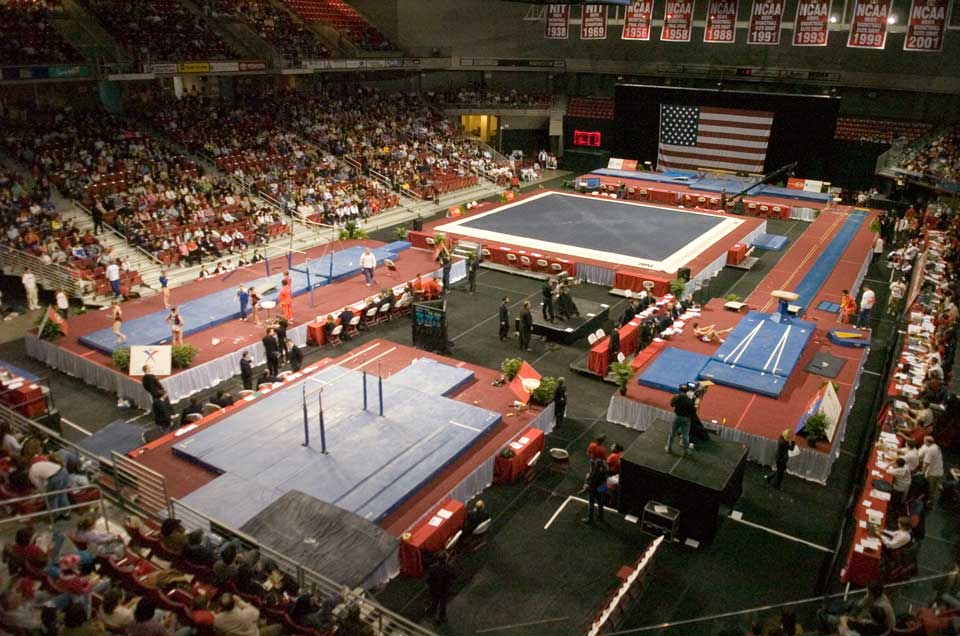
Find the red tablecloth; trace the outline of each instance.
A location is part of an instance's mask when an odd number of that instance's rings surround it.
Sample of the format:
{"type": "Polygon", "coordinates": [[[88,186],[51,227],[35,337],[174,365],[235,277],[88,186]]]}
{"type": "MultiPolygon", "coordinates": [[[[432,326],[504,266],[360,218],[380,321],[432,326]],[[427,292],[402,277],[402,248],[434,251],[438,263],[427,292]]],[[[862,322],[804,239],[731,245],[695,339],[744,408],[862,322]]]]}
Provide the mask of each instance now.
{"type": "Polygon", "coordinates": [[[14,407],[21,414],[31,418],[36,417],[46,412],[46,405],[42,390],[39,385],[29,382],[21,378],[18,378],[12,382],[6,384],[2,396],[3,402],[14,407]]]}
{"type": "Polygon", "coordinates": [[[646,347],[635,356],[631,365],[635,373],[652,360],[665,346],[665,341],[661,340],[655,340],[646,347]]]}
{"type": "Polygon", "coordinates": [[[529,461],[544,448],[545,440],[543,431],[533,428],[529,428],[511,442],[509,446],[515,453],[513,457],[506,458],[498,454],[495,460],[493,483],[508,483],[519,479],[525,472],[529,461]]]}
{"type": "Polygon", "coordinates": [[[727,263],[731,265],[738,265],[746,259],[747,251],[747,245],[740,243],[736,243],[728,250],[727,263]]]}
{"type": "Polygon", "coordinates": [[[593,372],[602,376],[606,375],[609,365],[608,337],[605,337],[593,345],[591,348],[588,361],[588,368],[593,372]]]}
{"type": "Polygon", "coordinates": [[[617,270],[615,273],[614,288],[633,291],[645,291],[642,282],[648,280],[654,282],[654,286],[652,292],[655,296],[662,296],[669,292],[669,281],[665,279],[656,277],[648,274],[626,270],[617,270]]]}
{"type": "Polygon", "coordinates": [[[325,339],[324,334],[324,323],[311,322],[307,326],[307,343],[318,346],[324,344],[325,339]]]}
{"type": "Polygon", "coordinates": [[[652,202],[664,203],[673,205],[677,204],[680,195],[674,191],[664,190],[648,189],[648,199],[652,202]]]}
{"type": "Polygon", "coordinates": [[[627,356],[631,355],[637,351],[639,339],[639,328],[640,322],[634,318],[634,320],[620,328],[620,343],[621,351],[627,356]]]}
{"type": "Polygon", "coordinates": [[[432,514],[424,518],[412,531],[409,539],[401,542],[399,552],[402,573],[408,576],[417,577],[423,575],[423,554],[441,551],[449,538],[462,528],[466,518],[466,510],[463,503],[454,499],[447,499],[434,509],[432,514]]]}
{"type": "Polygon", "coordinates": [[[854,514],[854,519],[856,524],[854,536],[848,556],[847,564],[843,572],[842,580],[863,586],[880,579],[881,549],[873,550],[864,549],[860,552],[856,548],[861,540],[871,537],[868,524],[867,510],[878,510],[883,514],[884,524],[886,523],[889,502],[871,497],[872,483],[875,479],[882,479],[891,483],[892,478],[884,471],[876,467],[879,456],[878,448],[874,447],[869,458],[866,469],[866,484],[860,495],[854,514]],[[869,501],[869,506],[863,505],[869,501]]]}

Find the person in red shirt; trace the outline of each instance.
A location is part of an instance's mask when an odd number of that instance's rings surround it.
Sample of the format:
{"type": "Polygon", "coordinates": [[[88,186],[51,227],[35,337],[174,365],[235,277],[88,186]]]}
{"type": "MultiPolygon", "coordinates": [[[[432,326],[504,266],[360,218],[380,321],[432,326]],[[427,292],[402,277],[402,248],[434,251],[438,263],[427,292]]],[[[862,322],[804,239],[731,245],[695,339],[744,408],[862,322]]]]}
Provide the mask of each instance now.
{"type": "Polygon", "coordinates": [[[616,443],[612,445],[610,454],[606,458],[608,469],[608,475],[617,475],[620,471],[620,464],[623,453],[623,447],[616,443]]]}
{"type": "Polygon", "coordinates": [[[590,443],[587,450],[588,456],[591,460],[596,459],[606,460],[607,456],[607,451],[604,445],[606,439],[605,435],[601,434],[596,437],[594,441],[590,443]]]}
{"type": "Polygon", "coordinates": [[[6,545],[3,550],[2,559],[8,566],[12,574],[17,574],[23,571],[24,566],[27,562],[36,569],[42,569],[46,564],[48,558],[46,552],[34,542],[34,536],[32,528],[24,526],[16,531],[14,543],[6,545]]]}
{"type": "Polygon", "coordinates": [[[423,294],[427,300],[431,300],[440,296],[442,291],[440,284],[434,278],[428,278],[423,283],[423,294]]]}

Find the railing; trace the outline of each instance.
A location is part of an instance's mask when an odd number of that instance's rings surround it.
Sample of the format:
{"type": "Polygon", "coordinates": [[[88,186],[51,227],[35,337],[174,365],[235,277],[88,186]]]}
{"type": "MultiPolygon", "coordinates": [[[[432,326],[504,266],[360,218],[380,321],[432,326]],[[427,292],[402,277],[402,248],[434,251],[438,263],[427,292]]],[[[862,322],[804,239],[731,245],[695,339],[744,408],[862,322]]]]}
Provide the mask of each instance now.
{"type": "Polygon", "coordinates": [[[112,460],[112,473],[115,489],[124,499],[135,502],[139,508],[153,516],[163,517],[170,516],[170,503],[165,476],[150,469],[125,455],[115,452],[111,452],[112,460]]]}
{"type": "MultiPolygon", "coordinates": [[[[132,248],[152,262],[156,264],[161,264],[161,261],[152,254],[138,246],[132,245],[126,235],[117,228],[103,221],[102,225],[119,238],[124,241],[124,244],[132,248]]],[[[78,200],[72,200],[73,204],[89,216],[92,217],[91,211],[78,200]]]]}
{"type": "Polygon", "coordinates": [[[43,510],[20,514],[5,518],[0,518],[0,525],[7,523],[23,524],[28,520],[40,517],[49,517],[52,522],[56,516],[80,509],[87,509],[96,502],[101,507],[101,514],[108,525],[104,492],[101,487],[95,484],[89,485],[72,487],[53,491],[45,491],[14,498],[1,500],[0,504],[16,509],[18,504],[40,500],[47,501],[51,496],[63,494],[80,493],[96,490],[98,494],[97,500],[84,501],[55,508],[50,508],[45,506],[43,510]]]}
{"type": "Polygon", "coordinates": [[[342,598],[340,609],[334,611],[335,616],[349,606],[359,606],[361,618],[368,624],[375,626],[375,633],[399,636],[433,636],[432,632],[381,606],[374,601],[367,598],[361,589],[352,590],[294,561],[286,556],[258,543],[256,539],[200,512],[179,500],[174,499],[171,504],[171,516],[179,520],[189,529],[201,529],[237,539],[247,547],[258,549],[263,557],[273,560],[281,571],[294,578],[302,589],[310,590],[327,598],[342,598]]]}
{"type": "Polygon", "coordinates": [[[55,264],[48,264],[38,257],[28,253],[6,246],[0,245],[0,268],[8,275],[19,276],[29,269],[35,276],[39,285],[49,290],[63,289],[68,295],[79,298],[85,294],[86,285],[83,279],[83,274],[80,270],[55,264]]]}

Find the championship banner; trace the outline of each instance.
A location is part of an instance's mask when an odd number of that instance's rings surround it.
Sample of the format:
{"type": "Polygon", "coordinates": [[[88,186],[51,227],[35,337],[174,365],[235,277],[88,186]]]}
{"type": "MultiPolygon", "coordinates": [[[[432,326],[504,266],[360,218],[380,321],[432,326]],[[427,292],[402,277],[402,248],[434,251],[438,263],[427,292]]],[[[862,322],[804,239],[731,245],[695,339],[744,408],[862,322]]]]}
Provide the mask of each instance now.
{"type": "Polygon", "coordinates": [[[949,0],[912,0],[904,44],[904,51],[912,51],[937,52],[942,51],[947,14],[949,0]]]}
{"type": "Polygon", "coordinates": [[[545,39],[559,39],[564,40],[569,38],[569,25],[570,5],[564,4],[548,4],[546,7],[545,34],[545,39]]]}
{"type": "Polygon", "coordinates": [[[888,19],[892,6],[892,0],[855,0],[850,26],[847,46],[851,48],[884,49],[887,33],[888,19]]]}
{"type": "Polygon", "coordinates": [[[738,0],[709,0],[708,4],[703,41],[707,43],[734,43],[735,41],[738,0]]]}
{"type": "Polygon", "coordinates": [[[784,0],[754,0],[751,12],[747,40],[747,44],[772,45],[780,45],[781,24],[784,8],[784,0]]]}
{"type": "Polygon", "coordinates": [[[626,10],[622,34],[622,39],[626,40],[649,41],[651,38],[651,31],[653,15],[653,0],[640,0],[629,5],[626,10]]]}
{"type": "Polygon", "coordinates": [[[664,16],[664,23],[661,33],[661,41],[678,42],[691,42],[693,14],[695,0],[666,0],[664,16]]]}
{"type": "Polygon", "coordinates": [[[205,73],[210,72],[210,62],[185,62],[177,64],[177,71],[180,73],[205,73]]]}
{"type": "Polygon", "coordinates": [[[583,4],[581,11],[581,21],[580,40],[595,40],[606,39],[607,35],[607,5],[583,4]]]}
{"type": "Polygon", "coordinates": [[[830,0],[800,0],[797,9],[793,39],[793,46],[827,46],[828,42],[830,7],[830,0]]]}

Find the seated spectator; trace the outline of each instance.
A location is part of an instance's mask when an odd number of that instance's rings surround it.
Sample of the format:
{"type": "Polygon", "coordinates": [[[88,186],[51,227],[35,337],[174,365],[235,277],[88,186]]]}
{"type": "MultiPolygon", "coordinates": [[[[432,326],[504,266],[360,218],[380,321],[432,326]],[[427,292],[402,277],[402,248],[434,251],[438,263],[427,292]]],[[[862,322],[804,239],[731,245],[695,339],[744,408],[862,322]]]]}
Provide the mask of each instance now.
{"type": "Polygon", "coordinates": [[[193,564],[199,566],[209,567],[213,566],[216,561],[216,556],[214,550],[207,544],[202,530],[197,529],[190,532],[187,536],[187,543],[182,552],[183,558],[193,564]]]}
{"type": "Polygon", "coordinates": [[[161,620],[156,617],[156,604],[150,599],[144,596],[137,603],[134,613],[134,622],[126,629],[126,636],[192,636],[195,630],[190,627],[184,627],[177,629],[176,615],[171,613],[161,620]]]}
{"type": "Polygon", "coordinates": [[[137,604],[137,599],[131,599],[125,602],[125,593],[122,588],[114,586],[107,590],[103,598],[98,614],[99,620],[108,631],[115,633],[123,633],[134,621],[133,607],[137,604]]]}
{"type": "Polygon", "coordinates": [[[94,557],[108,556],[118,558],[123,556],[125,549],[124,538],[118,534],[95,529],[96,519],[92,516],[85,516],[79,520],[76,529],[69,537],[76,543],[86,544],[86,550],[94,557]]]}
{"type": "Polygon", "coordinates": [[[223,408],[225,408],[234,404],[235,400],[232,394],[224,392],[222,389],[217,391],[217,394],[211,402],[223,408]]]}
{"type": "Polygon", "coordinates": [[[64,614],[63,629],[60,636],[105,636],[105,632],[101,623],[97,620],[89,620],[87,610],[81,605],[76,603],[72,603],[66,607],[64,614]]]}
{"type": "Polygon", "coordinates": [[[295,624],[315,629],[324,632],[331,631],[334,627],[333,611],[338,603],[336,599],[326,599],[318,606],[310,595],[303,594],[298,596],[292,608],[288,611],[288,615],[295,624]]]}
{"type": "Polygon", "coordinates": [[[171,518],[165,518],[161,524],[160,531],[160,542],[167,551],[178,555],[182,553],[188,542],[187,534],[182,524],[179,520],[171,518]]]}
{"type": "Polygon", "coordinates": [[[883,547],[888,550],[897,550],[908,546],[913,540],[911,519],[905,515],[898,518],[896,530],[892,531],[876,529],[875,535],[881,539],[883,547]]]}
{"type": "Polygon", "coordinates": [[[188,405],[184,409],[181,414],[180,426],[185,426],[188,422],[187,417],[192,414],[197,414],[202,415],[202,407],[197,396],[192,396],[188,405]]]}
{"type": "Polygon", "coordinates": [[[483,522],[491,518],[485,508],[485,504],[483,500],[477,500],[466,517],[463,528],[464,534],[469,535],[483,522]]]}
{"type": "Polygon", "coordinates": [[[220,598],[220,612],[215,615],[214,622],[214,627],[217,633],[223,636],[280,636],[283,630],[281,625],[261,625],[259,621],[260,613],[258,609],[235,595],[226,592],[220,598]]]}
{"type": "Polygon", "coordinates": [[[35,543],[33,527],[23,526],[16,531],[14,542],[6,544],[3,549],[2,557],[11,574],[18,575],[24,572],[24,565],[28,564],[39,571],[46,566],[48,558],[47,552],[35,543]]]}

